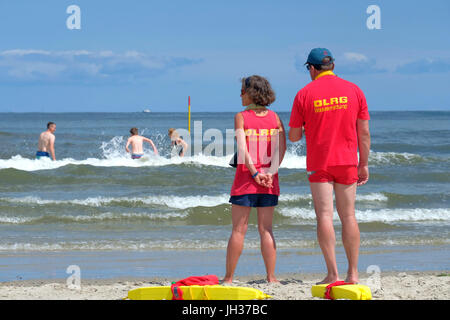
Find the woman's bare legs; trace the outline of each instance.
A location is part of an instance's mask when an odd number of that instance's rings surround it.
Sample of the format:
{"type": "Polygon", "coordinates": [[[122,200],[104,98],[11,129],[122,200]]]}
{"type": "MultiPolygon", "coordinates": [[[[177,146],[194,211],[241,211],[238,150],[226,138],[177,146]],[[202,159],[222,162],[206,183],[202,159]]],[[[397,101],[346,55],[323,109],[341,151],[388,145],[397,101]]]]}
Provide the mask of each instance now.
{"type": "Polygon", "coordinates": [[[267,274],[267,282],[278,282],[274,274],[275,270],[276,260],[276,245],[272,230],[272,225],[274,209],[276,207],[257,207],[258,217],[258,230],[260,235],[261,251],[265,265],[267,274]]]}
{"type": "Polygon", "coordinates": [[[233,278],[234,272],[243,249],[244,242],[245,236],[248,226],[248,221],[251,207],[246,207],[233,204],[232,207],[232,232],[228,243],[226,261],[226,274],[222,282],[231,283],[233,278]]]}

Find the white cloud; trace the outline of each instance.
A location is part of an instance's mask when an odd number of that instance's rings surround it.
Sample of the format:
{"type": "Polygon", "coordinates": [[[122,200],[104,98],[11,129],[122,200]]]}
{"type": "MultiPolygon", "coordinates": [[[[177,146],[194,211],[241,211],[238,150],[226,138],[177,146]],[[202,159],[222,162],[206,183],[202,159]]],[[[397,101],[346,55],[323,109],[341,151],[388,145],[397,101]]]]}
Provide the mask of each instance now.
{"type": "Polygon", "coordinates": [[[184,66],[201,62],[201,60],[182,57],[157,57],[142,52],[130,50],[123,53],[116,53],[108,50],[100,51],[77,50],[59,51],[52,51],[29,49],[14,49],[0,52],[0,82],[6,83],[25,82],[54,83],[101,83],[107,81],[120,83],[137,81],[154,77],[164,73],[172,69],[176,69],[184,66]]]}
{"type": "Polygon", "coordinates": [[[385,68],[379,66],[375,58],[369,57],[363,53],[353,52],[346,52],[341,56],[336,57],[336,65],[335,69],[338,74],[370,74],[383,73],[389,71],[385,68]]]}
{"type": "Polygon", "coordinates": [[[353,61],[362,62],[369,61],[369,58],[363,54],[359,53],[351,52],[346,52],[345,54],[344,52],[344,57],[346,60],[353,61]]]}
{"type": "Polygon", "coordinates": [[[450,59],[440,58],[441,59],[426,58],[424,59],[419,59],[397,66],[396,72],[403,74],[413,74],[434,73],[439,73],[450,72],[450,59]]]}
{"type": "Polygon", "coordinates": [[[30,55],[34,54],[41,55],[50,55],[50,53],[49,51],[41,50],[34,50],[18,49],[14,49],[12,50],[8,50],[1,52],[0,53],[1,56],[5,56],[9,57],[30,55]]]}

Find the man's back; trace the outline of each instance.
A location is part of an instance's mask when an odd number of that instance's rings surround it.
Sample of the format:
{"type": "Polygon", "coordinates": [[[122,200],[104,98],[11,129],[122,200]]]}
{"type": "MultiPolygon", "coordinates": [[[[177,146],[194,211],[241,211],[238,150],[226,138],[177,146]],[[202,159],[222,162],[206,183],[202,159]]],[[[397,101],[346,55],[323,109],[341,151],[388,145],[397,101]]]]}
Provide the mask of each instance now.
{"type": "Polygon", "coordinates": [[[40,134],[40,135],[38,143],[38,151],[49,152],[51,148],[51,144],[55,137],[53,134],[48,131],[45,131],[40,134]]]}
{"type": "Polygon", "coordinates": [[[135,135],[129,138],[129,139],[132,149],[132,153],[138,154],[142,154],[143,152],[143,144],[144,138],[143,136],[135,135]]]}
{"type": "Polygon", "coordinates": [[[307,145],[307,169],[311,171],[323,169],[328,166],[345,165],[358,165],[357,152],[358,142],[356,124],[358,119],[369,119],[365,97],[361,90],[354,84],[335,76],[331,71],[322,75],[299,91],[295,99],[293,111],[294,116],[292,119],[303,122],[296,125],[304,125],[307,145]]]}

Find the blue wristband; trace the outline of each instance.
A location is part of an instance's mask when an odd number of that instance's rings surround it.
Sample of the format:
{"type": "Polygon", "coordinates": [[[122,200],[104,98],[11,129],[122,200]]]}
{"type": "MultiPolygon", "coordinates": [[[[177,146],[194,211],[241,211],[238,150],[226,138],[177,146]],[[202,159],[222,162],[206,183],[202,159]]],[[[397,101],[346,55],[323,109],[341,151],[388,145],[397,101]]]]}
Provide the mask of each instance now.
{"type": "Polygon", "coordinates": [[[256,173],[252,175],[252,178],[255,178],[259,173],[257,170],[256,173]]]}

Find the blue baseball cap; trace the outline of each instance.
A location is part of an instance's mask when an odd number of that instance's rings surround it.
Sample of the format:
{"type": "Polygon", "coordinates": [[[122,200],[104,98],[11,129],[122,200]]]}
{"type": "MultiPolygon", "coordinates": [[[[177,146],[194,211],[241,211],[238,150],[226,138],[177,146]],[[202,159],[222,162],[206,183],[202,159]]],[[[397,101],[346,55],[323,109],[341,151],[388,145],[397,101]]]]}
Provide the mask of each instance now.
{"type": "Polygon", "coordinates": [[[330,63],[331,63],[335,60],[334,59],[331,53],[328,49],[324,48],[316,48],[312,49],[308,56],[306,64],[322,65],[323,64],[322,62],[323,58],[327,57],[331,57],[331,59],[330,63]]]}

